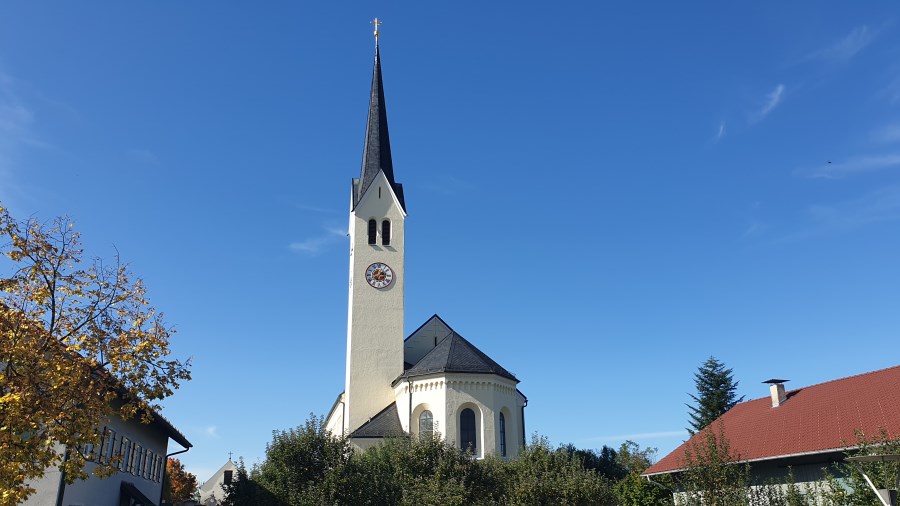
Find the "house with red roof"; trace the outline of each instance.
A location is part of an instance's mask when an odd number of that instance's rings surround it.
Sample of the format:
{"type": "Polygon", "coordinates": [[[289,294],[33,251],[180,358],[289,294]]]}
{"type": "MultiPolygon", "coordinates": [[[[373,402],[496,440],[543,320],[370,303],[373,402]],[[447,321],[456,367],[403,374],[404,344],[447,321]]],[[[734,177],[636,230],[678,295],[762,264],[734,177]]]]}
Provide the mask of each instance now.
{"type": "Polygon", "coordinates": [[[750,465],[751,478],[754,483],[787,483],[789,469],[798,485],[820,482],[825,478],[824,468],[843,460],[845,451],[857,448],[858,432],[872,438],[884,431],[891,439],[900,436],[900,366],[888,368],[787,391],[782,380],[770,380],[770,396],[746,401],[738,404],[644,472],[642,476],[649,478],[659,475],[677,473],[686,469],[686,451],[702,443],[710,430],[721,431],[737,461],[750,465]]]}

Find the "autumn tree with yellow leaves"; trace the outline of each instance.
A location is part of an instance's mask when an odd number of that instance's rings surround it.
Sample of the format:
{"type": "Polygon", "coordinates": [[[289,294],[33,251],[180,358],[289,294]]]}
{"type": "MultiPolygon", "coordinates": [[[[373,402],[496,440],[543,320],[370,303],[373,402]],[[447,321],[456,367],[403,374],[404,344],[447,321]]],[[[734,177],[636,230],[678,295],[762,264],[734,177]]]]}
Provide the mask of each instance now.
{"type": "MultiPolygon", "coordinates": [[[[26,483],[43,475],[47,468],[59,467],[68,483],[87,477],[85,448],[101,447],[100,429],[110,418],[137,418],[149,424],[160,400],[172,394],[182,381],[190,380],[189,361],[170,358],[169,340],[173,331],[148,300],[144,284],[115,256],[111,263],[85,257],[78,234],[64,217],[45,224],[32,219],[17,221],[0,204],[0,251],[6,258],[0,257],[0,505],[16,505],[34,492],[26,483]]],[[[114,473],[118,463],[114,460],[96,466],[92,473],[102,476],[114,473]]]]}

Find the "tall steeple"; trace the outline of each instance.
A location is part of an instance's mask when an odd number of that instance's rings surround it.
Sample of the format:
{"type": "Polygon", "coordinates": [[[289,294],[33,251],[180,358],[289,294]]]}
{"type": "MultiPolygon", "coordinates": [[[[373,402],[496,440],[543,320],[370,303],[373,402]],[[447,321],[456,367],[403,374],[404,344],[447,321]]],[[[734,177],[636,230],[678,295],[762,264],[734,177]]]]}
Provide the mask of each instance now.
{"type": "Polygon", "coordinates": [[[396,400],[391,382],[403,372],[404,274],[405,213],[402,188],[394,179],[377,37],[377,24],[381,23],[376,19],[376,52],[361,175],[353,180],[348,228],[350,239],[347,353],[347,363],[342,430],[349,435],[396,400]]]}
{"type": "Polygon", "coordinates": [[[354,180],[353,189],[353,209],[358,204],[363,195],[377,175],[379,171],[383,171],[388,181],[405,211],[405,204],[401,185],[396,183],[394,177],[386,110],[376,26],[376,43],[374,67],[363,156],[361,174],[359,180],[354,180]]]}

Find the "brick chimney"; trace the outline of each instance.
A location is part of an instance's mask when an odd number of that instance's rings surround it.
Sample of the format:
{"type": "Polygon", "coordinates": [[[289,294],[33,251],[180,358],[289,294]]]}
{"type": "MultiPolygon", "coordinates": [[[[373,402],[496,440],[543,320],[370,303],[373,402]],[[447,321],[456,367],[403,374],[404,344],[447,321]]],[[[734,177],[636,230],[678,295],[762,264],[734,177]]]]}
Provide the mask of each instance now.
{"type": "Polygon", "coordinates": [[[784,383],[790,380],[778,379],[772,379],[762,382],[766,384],[770,384],[770,393],[773,409],[778,407],[787,400],[784,383]]]}

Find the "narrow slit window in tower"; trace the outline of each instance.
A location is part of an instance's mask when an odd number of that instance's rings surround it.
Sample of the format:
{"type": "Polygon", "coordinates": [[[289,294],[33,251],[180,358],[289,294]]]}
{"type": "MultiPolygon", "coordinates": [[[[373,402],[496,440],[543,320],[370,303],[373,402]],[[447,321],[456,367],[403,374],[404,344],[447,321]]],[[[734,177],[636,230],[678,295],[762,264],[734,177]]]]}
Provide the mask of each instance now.
{"type": "Polygon", "coordinates": [[[376,244],[377,223],[375,219],[370,219],[368,222],[368,244],[372,245],[376,244]]]}
{"type": "Polygon", "coordinates": [[[391,237],[391,224],[389,220],[382,220],[382,228],[381,232],[382,236],[382,245],[386,246],[390,245],[391,237]]]}

